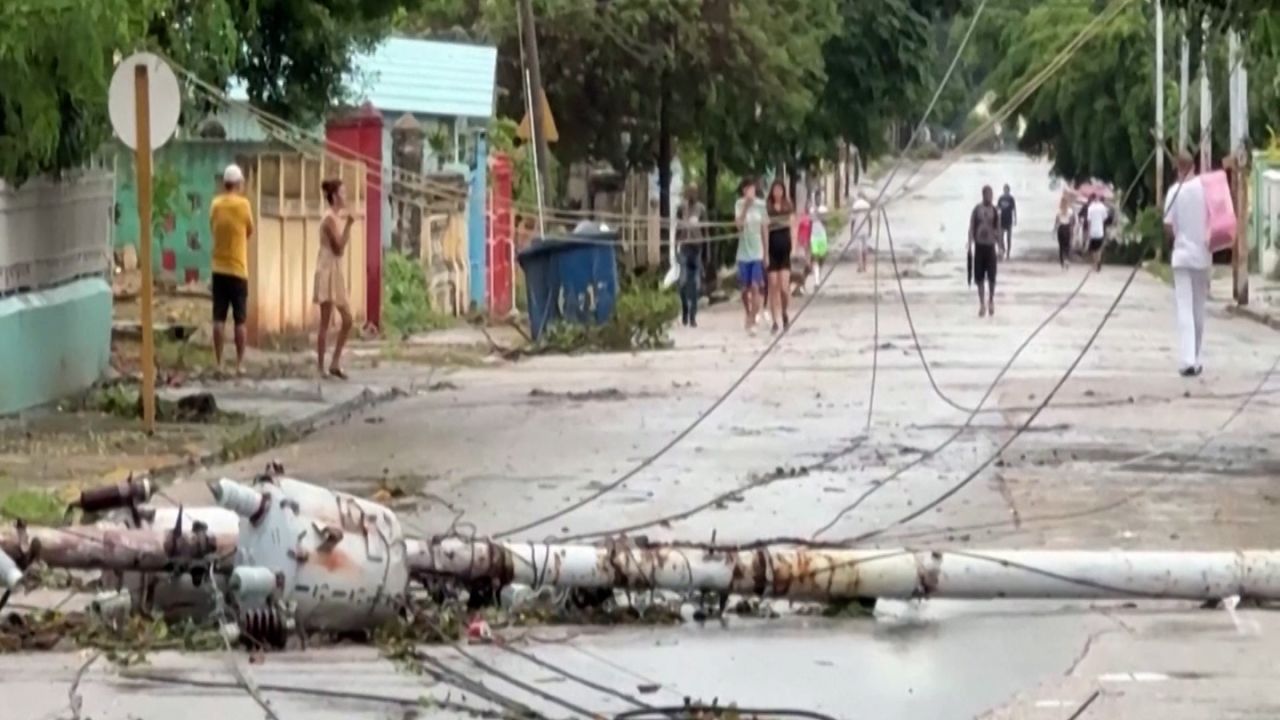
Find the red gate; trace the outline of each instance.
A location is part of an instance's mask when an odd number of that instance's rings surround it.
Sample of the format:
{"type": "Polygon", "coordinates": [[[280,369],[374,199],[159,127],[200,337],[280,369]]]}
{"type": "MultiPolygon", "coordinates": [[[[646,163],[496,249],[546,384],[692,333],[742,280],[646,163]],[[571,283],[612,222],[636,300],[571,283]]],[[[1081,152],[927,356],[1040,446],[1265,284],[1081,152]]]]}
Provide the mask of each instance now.
{"type": "Polygon", "coordinates": [[[490,184],[486,205],[486,246],[488,307],[493,318],[503,319],[510,315],[514,306],[514,220],[512,212],[512,164],[510,158],[504,154],[494,152],[489,159],[490,184]]]}

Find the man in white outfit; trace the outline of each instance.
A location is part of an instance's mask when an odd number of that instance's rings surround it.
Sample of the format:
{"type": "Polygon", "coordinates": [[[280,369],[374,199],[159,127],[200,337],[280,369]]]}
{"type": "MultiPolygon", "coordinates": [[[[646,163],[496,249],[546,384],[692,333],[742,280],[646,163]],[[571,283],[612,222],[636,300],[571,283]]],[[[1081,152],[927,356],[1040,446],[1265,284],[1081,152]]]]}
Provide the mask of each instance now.
{"type": "Polygon", "coordinates": [[[1172,239],[1171,263],[1173,274],[1180,374],[1185,377],[1196,377],[1202,373],[1201,350],[1204,333],[1205,307],[1209,289],[1209,276],[1212,260],[1207,237],[1207,215],[1201,179],[1195,175],[1194,161],[1188,153],[1184,152],[1178,156],[1178,182],[1168,189],[1165,200],[1164,223],[1166,237],[1172,239]]]}

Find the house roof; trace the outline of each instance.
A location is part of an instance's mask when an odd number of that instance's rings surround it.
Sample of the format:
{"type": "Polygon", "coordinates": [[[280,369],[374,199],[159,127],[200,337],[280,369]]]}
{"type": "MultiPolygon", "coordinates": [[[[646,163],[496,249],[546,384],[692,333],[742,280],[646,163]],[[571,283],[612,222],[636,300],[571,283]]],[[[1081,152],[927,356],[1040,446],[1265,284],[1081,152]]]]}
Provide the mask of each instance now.
{"type": "MultiPolygon", "coordinates": [[[[407,113],[445,117],[490,118],[493,114],[497,48],[488,46],[393,37],[383,42],[371,53],[356,56],[353,61],[354,76],[347,81],[359,104],[370,102],[383,113],[407,113]]],[[[242,100],[246,97],[243,84],[232,80],[231,98],[242,100]]]]}
{"type": "Polygon", "coordinates": [[[497,51],[495,47],[404,38],[389,38],[370,54],[355,58],[356,77],[353,88],[362,101],[367,101],[383,112],[407,113],[451,117],[489,118],[493,115],[497,51]]]}

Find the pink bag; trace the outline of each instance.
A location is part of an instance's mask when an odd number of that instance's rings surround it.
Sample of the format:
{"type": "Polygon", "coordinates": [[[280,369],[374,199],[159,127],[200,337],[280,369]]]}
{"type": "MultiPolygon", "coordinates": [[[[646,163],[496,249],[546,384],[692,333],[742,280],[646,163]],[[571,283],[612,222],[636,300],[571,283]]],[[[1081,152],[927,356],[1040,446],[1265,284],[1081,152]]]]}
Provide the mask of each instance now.
{"type": "Polygon", "coordinates": [[[1214,253],[1234,247],[1237,231],[1237,220],[1230,187],[1225,170],[1218,170],[1200,175],[1206,206],[1206,216],[1208,227],[1209,249],[1214,253]]]}

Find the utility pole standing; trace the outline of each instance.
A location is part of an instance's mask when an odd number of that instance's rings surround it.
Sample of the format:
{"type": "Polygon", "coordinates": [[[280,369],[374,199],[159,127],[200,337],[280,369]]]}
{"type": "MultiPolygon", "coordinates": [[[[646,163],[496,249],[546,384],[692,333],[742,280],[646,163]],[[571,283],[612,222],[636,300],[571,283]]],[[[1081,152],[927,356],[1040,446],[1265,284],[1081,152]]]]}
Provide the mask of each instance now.
{"type": "Polygon", "coordinates": [[[1233,294],[1238,304],[1248,305],[1248,265],[1249,249],[1248,232],[1249,178],[1251,166],[1248,148],[1248,119],[1247,80],[1239,34],[1233,30],[1228,34],[1228,75],[1230,152],[1235,169],[1236,189],[1237,235],[1233,255],[1233,294]]]}
{"type": "Polygon", "coordinates": [[[1204,173],[1212,170],[1212,97],[1206,59],[1209,53],[1210,31],[1209,21],[1205,17],[1201,30],[1201,40],[1199,73],[1200,93],[1200,131],[1199,142],[1200,172],[1204,173]]]}
{"type": "Polygon", "coordinates": [[[1182,15],[1183,30],[1180,41],[1179,96],[1178,129],[1177,145],[1179,153],[1187,151],[1188,142],[1189,82],[1189,44],[1185,28],[1186,18],[1185,11],[1182,15]]]}
{"type": "Polygon", "coordinates": [[[1155,10],[1155,125],[1154,129],[1156,146],[1155,159],[1155,185],[1156,205],[1159,209],[1164,207],[1164,176],[1165,160],[1164,107],[1164,23],[1162,5],[1162,0],[1154,0],[1155,10]]]}
{"type": "MultiPolygon", "coordinates": [[[[543,102],[544,94],[537,41],[535,20],[531,0],[519,0],[520,21],[526,62],[529,79],[529,102],[535,152],[535,162],[539,177],[537,184],[540,190],[544,190],[548,175],[548,143],[543,121],[543,102]]],[[[544,191],[541,197],[547,197],[544,191]]]]}

